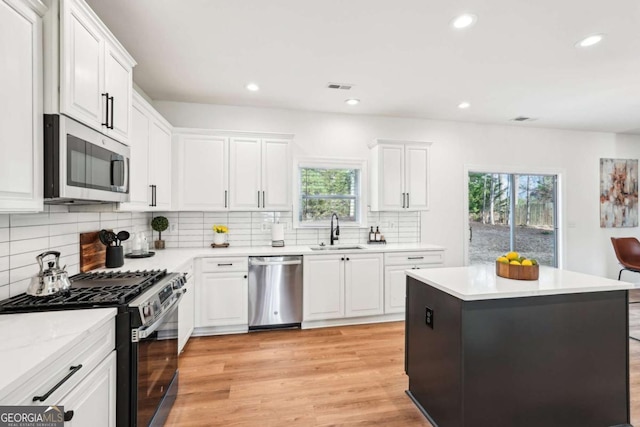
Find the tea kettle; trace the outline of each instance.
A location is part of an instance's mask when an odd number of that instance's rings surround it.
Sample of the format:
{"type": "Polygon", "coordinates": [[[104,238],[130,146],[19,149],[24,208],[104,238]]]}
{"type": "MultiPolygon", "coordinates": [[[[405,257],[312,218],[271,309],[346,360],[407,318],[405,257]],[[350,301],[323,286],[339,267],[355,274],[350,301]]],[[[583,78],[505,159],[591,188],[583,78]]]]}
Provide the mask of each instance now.
{"type": "Polygon", "coordinates": [[[69,293],[71,285],[68,275],[64,268],[59,267],[60,252],[56,251],[47,251],[35,257],[38,262],[40,267],[38,275],[32,278],[26,293],[33,296],[48,296],[60,293],[69,293]],[[55,256],[55,262],[49,261],[47,270],[44,270],[43,259],[50,255],[55,256]]]}

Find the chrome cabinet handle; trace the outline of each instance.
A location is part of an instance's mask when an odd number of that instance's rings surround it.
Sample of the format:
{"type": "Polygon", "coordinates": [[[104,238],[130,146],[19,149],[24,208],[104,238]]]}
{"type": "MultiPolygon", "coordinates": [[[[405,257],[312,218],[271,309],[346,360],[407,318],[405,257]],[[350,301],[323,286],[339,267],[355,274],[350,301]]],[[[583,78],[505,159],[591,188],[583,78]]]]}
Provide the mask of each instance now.
{"type": "Polygon", "coordinates": [[[265,208],[265,191],[262,191],[262,207],[265,208]]]}
{"type": "Polygon", "coordinates": [[[407,257],[407,259],[411,260],[424,259],[424,256],[416,256],[412,257],[407,257]]]}
{"type": "Polygon", "coordinates": [[[225,190],[224,193],[224,207],[227,208],[227,190],[225,190]]]}
{"type": "Polygon", "coordinates": [[[40,401],[44,402],[47,398],[66,382],[72,376],[81,369],[83,365],[79,363],[79,365],[70,367],[70,372],[61,380],[48,391],[48,392],[41,396],[34,396],[32,400],[33,402],[40,401]]]}
{"type": "Polygon", "coordinates": [[[260,192],[258,189],[257,194],[258,202],[258,206],[256,207],[260,208],[260,192]]]}
{"type": "MultiPolygon", "coordinates": [[[[107,126],[108,129],[112,129],[114,128],[113,124],[114,118],[114,96],[112,96],[107,98],[111,100],[110,119],[110,124],[108,125],[107,126]]],[[[106,110],[109,111],[109,110],[110,109],[106,110]]]]}
{"type": "Polygon", "coordinates": [[[407,208],[411,207],[410,206],[410,193],[406,193],[407,200],[406,207],[407,208]]]}

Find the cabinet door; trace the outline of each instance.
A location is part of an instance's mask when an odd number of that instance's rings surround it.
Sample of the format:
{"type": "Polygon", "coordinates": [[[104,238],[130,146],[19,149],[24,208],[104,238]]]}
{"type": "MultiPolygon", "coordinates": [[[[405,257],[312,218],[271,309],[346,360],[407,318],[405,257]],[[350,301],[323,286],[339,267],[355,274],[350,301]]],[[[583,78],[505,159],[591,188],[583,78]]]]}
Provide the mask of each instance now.
{"type": "Polygon", "coordinates": [[[149,145],[151,120],[146,114],[144,109],[135,104],[132,109],[131,136],[129,141],[130,145],[130,202],[119,206],[123,210],[130,209],[148,209],[151,201],[149,198],[149,145]]]}
{"type": "Polygon", "coordinates": [[[124,143],[128,143],[130,135],[130,125],[132,94],[132,68],[124,58],[108,43],[106,43],[105,54],[105,92],[109,94],[110,99],[109,104],[109,123],[112,128],[105,127],[106,133],[113,138],[118,140],[124,143]]]}
{"type": "Polygon", "coordinates": [[[65,427],[83,427],[87,426],[98,427],[116,427],[116,352],[114,351],[70,392],[59,403],[64,406],[65,412],[73,410],[73,416],[71,420],[64,423],[65,427]]]}
{"type": "Polygon", "coordinates": [[[345,317],[352,317],[383,314],[383,254],[377,253],[375,254],[345,254],[345,280],[346,284],[345,291],[346,295],[346,299],[345,317]]]}
{"type": "Polygon", "coordinates": [[[389,266],[385,268],[384,292],[385,298],[385,314],[392,313],[400,313],[405,311],[406,276],[405,270],[413,267],[410,266],[389,266]]]}
{"type": "Polygon", "coordinates": [[[230,155],[229,170],[229,205],[231,210],[242,210],[247,211],[260,209],[262,206],[262,198],[260,185],[261,175],[261,142],[259,139],[245,138],[231,138],[229,144],[230,155]]]}
{"type": "Polygon", "coordinates": [[[193,278],[191,277],[185,285],[184,289],[186,291],[180,303],[178,314],[178,353],[181,352],[188,341],[194,329],[195,309],[195,292],[193,278]]]}
{"type": "Polygon", "coordinates": [[[248,325],[248,291],[247,272],[230,272],[228,273],[201,273],[198,288],[198,295],[196,296],[198,312],[196,318],[196,327],[235,325],[248,325]]]}
{"type": "Polygon", "coordinates": [[[331,319],[344,317],[344,291],[345,287],[344,274],[344,263],[342,255],[318,255],[314,256],[304,256],[303,297],[303,321],[331,319]]]}
{"type": "Polygon", "coordinates": [[[379,152],[378,156],[378,175],[379,173],[378,188],[379,193],[378,200],[378,210],[383,211],[395,211],[403,209],[404,178],[404,147],[401,145],[380,145],[378,148],[379,152]]]}
{"type": "Polygon", "coordinates": [[[427,210],[429,207],[428,198],[429,194],[428,185],[429,159],[429,148],[425,147],[413,146],[407,145],[405,149],[405,192],[408,194],[406,207],[410,210],[427,210]]]}
{"type": "Polygon", "coordinates": [[[106,122],[106,96],[102,96],[104,92],[103,67],[104,40],[102,35],[94,23],[80,10],[74,1],[64,1],[61,16],[61,27],[63,34],[61,38],[60,51],[61,80],[60,85],[60,111],[99,131],[103,130],[102,124],[106,122]]]}
{"type": "Polygon", "coordinates": [[[0,68],[0,92],[2,100],[0,104],[0,156],[3,160],[0,170],[0,212],[35,211],[43,210],[43,159],[42,134],[43,130],[42,117],[43,111],[42,66],[42,20],[38,14],[25,6],[25,2],[20,2],[0,0],[0,41],[0,57],[3,58],[0,68]]]}
{"type": "Polygon", "coordinates": [[[179,141],[180,161],[179,206],[180,210],[228,210],[228,140],[222,137],[200,136],[182,136],[179,141]]]}
{"type": "Polygon", "coordinates": [[[152,119],[150,128],[149,165],[150,174],[149,185],[156,185],[155,206],[155,210],[171,210],[171,131],[152,119]]]}
{"type": "Polygon", "coordinates": [[[269,210],[288,211],[292,210],[291,197],[290,175],[291,169],[289,151],[289,141],[283,140],[276,140],[264,139],[262,145],[262,207],[269,210]]]}

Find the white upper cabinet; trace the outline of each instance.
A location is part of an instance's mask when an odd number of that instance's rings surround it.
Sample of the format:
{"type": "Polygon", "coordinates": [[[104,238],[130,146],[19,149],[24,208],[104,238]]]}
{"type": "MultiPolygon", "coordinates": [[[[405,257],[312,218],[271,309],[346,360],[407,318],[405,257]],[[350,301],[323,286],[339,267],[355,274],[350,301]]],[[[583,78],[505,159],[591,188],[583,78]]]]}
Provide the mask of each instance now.
{"type": "Polygon", "coordinates": [[[171,143],[172,127],[150,104],[134,91],[131,117],[130,158],[130,202],[119,204],[119,210],[126,211],[141,211],[170,210],[172,199],[172,148],[171,143]]]}
{"type": "Polygon", "coordinates": [[[262,145],[260,139],[248,138],[231,138],[230,143],[230,185],[229,189],[230,193],[230,208],[233,210],[257,210],[262,207],[261,200],[261,149],[262,145]]]}
{"type": "Polygon", "coordinates": [[[371,148],[371,187],[370,191],[371,211],[429,210],[429,157],[430,143],[426,142],[402,141],[376,140],[371,148]]]}
{"type": "Polygon", "coordinates": [[[177,185],[174,185],[174,195],[180,210],[224,210],[228,208],[228,138],[200,135],[176,135],[177,151],[177,163],[186,166],[178,169],[177,185]]]}
{"type": "Polygon", "coordinates": [[[231,138],[230,143],[230,210],[275,210],[286,211],[292,209],[291,201],[289,141],[281,139],[231,138]]]}
{"type": "MultiPolygon", "coordinates": [[[[59,45],[60,76],[59,89],[59,111],[123,143],[128,143],[130,131],[132,95],[132,70],[136,63],[83,0],[60,0],[59,45]]],[[[57,87],[48,88],[49,96],[56,98],[57,87]]],[[[50,55],[56,56],[56,44],[52,42],[50,55]]],[[[50,68],[55,68],[55,61],[51,59],[50,68]]],[[[47,70],[55,75],[55,69],[47,70]]],[[[56,31],[47,31],[48,36],[56,31]]],[[[58,24],[51,19],[51,25],[58,24]]]]}
{"type": "Polygon", "coordinates": [[[180,210],[237,211],[256,211],[260,210],[283,211],[291,210],[291,168],[290,145],[292,135],[280,134],[275,137],[266,134],[184,128],[175,130],[174,139],[174,166],[173,197],[176,202],[174,208],[180,210]]]}
{"type": "Polygon", "coordinates": [[[0,92],[2,99],[0,103],[0,156],[2,163],[0,170],[0,212],[30,212],[43,210],[43,76],[42,17],[46,10],[44,4],[36,0],[0,0],[0,57],[3,58],[0,68],[0,92]]]}

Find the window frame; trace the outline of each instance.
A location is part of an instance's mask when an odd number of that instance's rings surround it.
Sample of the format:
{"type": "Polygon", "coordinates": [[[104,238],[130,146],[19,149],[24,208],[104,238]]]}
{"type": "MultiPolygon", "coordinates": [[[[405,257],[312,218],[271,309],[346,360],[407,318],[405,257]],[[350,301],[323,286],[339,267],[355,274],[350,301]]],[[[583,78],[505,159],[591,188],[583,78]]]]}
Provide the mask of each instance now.
{"type": "Polygon", "coordinates": [[[360,172],[360,183],[359,187],[360,193],[356,198],[356,215],[357,221],[353,222],[340,222],[340,228],[367,228],[367,206],[368,184],[367,161],[363,159],[312,158],[299,158],[294,161],[293,182],[293,196],[294,200],[293,207],[293,220],[294,228],[299,229],[326,229],[330,228],[330,221],[301,222],[299,219],[301,209],[300,178],[300,168],[347,169],[358,169],[360,172]]]}

